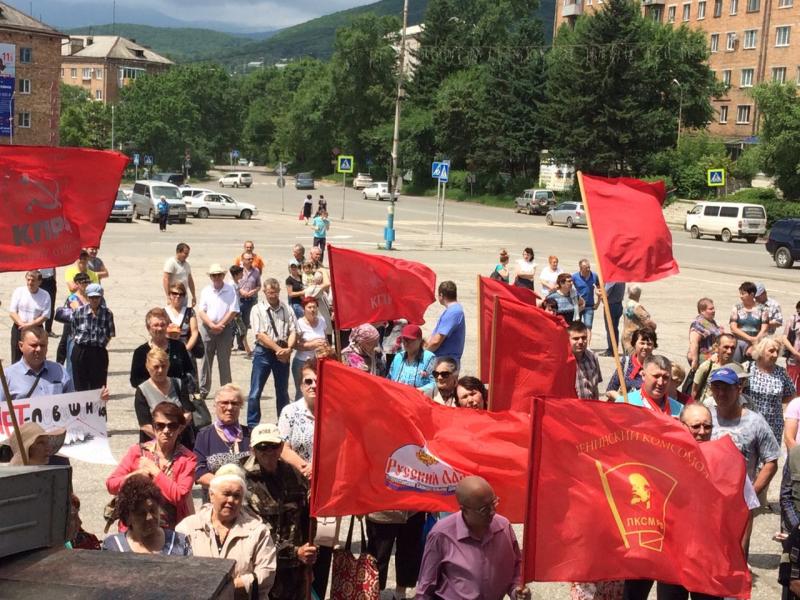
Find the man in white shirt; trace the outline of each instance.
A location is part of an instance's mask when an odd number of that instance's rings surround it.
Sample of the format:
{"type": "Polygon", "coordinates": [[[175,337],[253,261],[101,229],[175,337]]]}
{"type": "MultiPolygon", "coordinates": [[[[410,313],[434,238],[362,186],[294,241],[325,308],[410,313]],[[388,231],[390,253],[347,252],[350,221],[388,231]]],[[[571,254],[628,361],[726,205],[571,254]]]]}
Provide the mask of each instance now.
{"type": "Polygon", "coordinates": [[[202,360],[200,382],[200,396],[204,399],[208,396],[211,386],[213,362],[216,356],[219,361],[219,374],[221,387],[232,382],[230,365],[233,331],[232,321],[240,311],[238,295],[235,287],[224,282],[226,270],[216,263],[209,267],[208,274],[212,282],[202,290],[196,309],[199,330],[205,346],[205,354],[202,360]]]}
{"type": "Polygon", "coordinates": [[[11,332],[11,351],[12,363],[20,360],[22,356],[19,346],[20,337],[19,333],[21,328],[28,326],[36,326],[43,325],[49,317],[52,306],[50,296],[46,291],[40,288],[42,276],[39,270],[27,271],[25,276],[26,286],[17,287],[13,292],[9,309],[9,316],[13,322],[11,332]]]}
{"type": "MultiPolygon", "coordinates": [[[[187,260],[191,249],[187,243],[179,243],[176,248],[176,255],[167,259],[164,264],[162,282],[165,295],[169,300],[169,290],[178,282],[182,283],[192,296],[191,306],[194,307],[197,301],[197,296],[190,266],[187,260]]],[[[188,303],[188,296],[186,300],[188,303]]]]}

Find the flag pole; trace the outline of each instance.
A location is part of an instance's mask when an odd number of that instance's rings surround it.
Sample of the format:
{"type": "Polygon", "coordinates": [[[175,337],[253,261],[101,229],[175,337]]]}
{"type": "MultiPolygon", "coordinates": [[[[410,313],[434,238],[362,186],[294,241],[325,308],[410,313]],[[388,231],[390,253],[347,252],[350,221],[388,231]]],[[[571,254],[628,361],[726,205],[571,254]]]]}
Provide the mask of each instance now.
{"type": "Polygon", "coordinates": [[[595,236],[592,225],[590,209],[586,197],[583,181],[583,175],[581,171],[577,171],[577,176],[580,192],[586,215],[588,228],[596,266],[596,272],[598,277],[599,291],[602,302],[613,353],[617,374],[619,379],[624,402],[628,403],[628,393],[621,362],[616,331],[613,330],[611,314],[609,305],[605,289],[605,283],[602,272],[602,264],[599,258],[595,236]]]}
{"type": "Polygon", "coordinates": [[[341,360],[340,341],[340,329],[337,322],[337,317],[339,312],[337,306],[337,296],[334,281],[334,268],[333,247],[329,245],[328,248],[328,254],[331,292],[333,304],[333,314],[332,323],[334,335],[334,349],[337,360],[341,360]]]}
{"type": "Polygon", "coordinates": [[[476,274],[477,288],[477,299],[476,297],[478,320],[478,328],[477,361],[476,370],[482,382],[484,381],[487,374],[483,373],[483,363],[482,358],[483,346],[482,342],[483,324],[482,301],[482,286],[480,273],[476,274]]]}
{"type": "Polygon", "coordinates": [[[9,414],[11,419],[11,423],[14,429],[14,433],[22,460],[24,465],[28,465],[29,462],[26,450],[23,444],[23,441],[21,433],[14,409],[9,388],[2,363],[0,359],[0,382],[6,401],[9,414]]]}
{"type": "Polygon", "coordinates": [[[493,308],[491,332],[490,353],[489,390],[489,394],[487,410],[491,411],[493,406],[495,391],[495,379],[497,370],[495,364],[497,323],[498,319],[499,299],[498,295],[493,295],[493,308]]]}

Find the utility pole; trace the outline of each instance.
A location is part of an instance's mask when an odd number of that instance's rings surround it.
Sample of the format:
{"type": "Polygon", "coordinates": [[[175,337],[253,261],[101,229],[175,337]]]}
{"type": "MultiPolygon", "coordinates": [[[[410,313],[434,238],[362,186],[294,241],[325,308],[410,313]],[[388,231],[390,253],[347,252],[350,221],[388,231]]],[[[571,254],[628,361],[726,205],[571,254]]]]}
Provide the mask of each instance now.
{"type": "Polygon", "coordinates": [[[395,238],[394,223],[394,216],[396,201],[396,192],[399,180],[398,163],[399,148],[401,103],[404,97],[405,60],[406,46],[406,37],[408,17],[408,8],[409,0],[404,0],[403,13],[403,23],[399,53],[399,61],[397,79],[397,89],[392,150],[392,169],[389,184],[390,203],[388,207],[387,224],[384,235],[386,249],[391,250],[395,238]]]}
{"type": "Polygon", "coordinates": [[[114,150],[115,146],[115,107],[112,103],[111,108],[112,117],[111,124],[111,149],[114,150]]]}

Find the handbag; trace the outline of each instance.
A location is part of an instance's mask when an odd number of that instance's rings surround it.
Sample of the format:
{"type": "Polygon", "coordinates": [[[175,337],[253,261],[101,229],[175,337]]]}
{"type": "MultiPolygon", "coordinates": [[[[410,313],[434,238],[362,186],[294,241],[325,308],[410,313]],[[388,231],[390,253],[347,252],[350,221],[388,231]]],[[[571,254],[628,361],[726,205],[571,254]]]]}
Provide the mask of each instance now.
{"type": "Polygon", "coordinates": [[[201,429],[211,424],[213,420],[210,412],[205,400],[198,395],[194,395],[191,400],[194,410],[192,413],[192,420],[194,425],[197,430],[201,429]]]}
{"type": "Polygon", "coordinates": [[[356,558],[351,551],[351,547],[354,523],[357,517],[353,516],[351,520],[344,548],[334,550],[332,559],[331,600],[380,600],[378,568],[375,557],[366,553],[366,546],[363,521],[358,517],[361,530],[361,555],[356,558]]]}
{"type": "MultiPolygon", "coordinates": [[[[196,342],[192,349],[188,351],[193,359],[202,359],[205,354],[205,350],[202,336],[198,335],[196,342]]],[[[180,326],[183,331],[183,326],[189,322],[194,313],[190,307],[187,307],[184,312],[184,316],[180,326]]]]}
{"type": "Polygon", "coordinates": [[[55,311],[54,318],[57,322],[64,324],[70,323],[73,311],[70,307],[65,305],[57,307],[55,311]]]}

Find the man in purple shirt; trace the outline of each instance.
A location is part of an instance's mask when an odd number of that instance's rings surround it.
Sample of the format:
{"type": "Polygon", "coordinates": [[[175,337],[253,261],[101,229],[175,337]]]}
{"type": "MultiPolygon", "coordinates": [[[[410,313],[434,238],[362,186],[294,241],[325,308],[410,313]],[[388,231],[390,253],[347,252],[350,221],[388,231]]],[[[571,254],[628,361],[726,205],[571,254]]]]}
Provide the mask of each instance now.
{"type": "Polygon", "coordinates": [[[417,586],[416,600],[500,600],[507,595],[516,600],[530,600],[530,591],[522,582],[520,549],[509,520],[495,513],[499,500],[486,480],[477,476],[467,476],[459,482],[456,489],[456,496],[461,510],[439,521],[432,529],[427,539],[417,586]]]}

